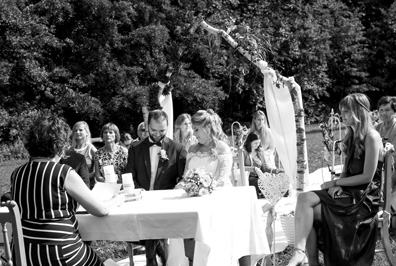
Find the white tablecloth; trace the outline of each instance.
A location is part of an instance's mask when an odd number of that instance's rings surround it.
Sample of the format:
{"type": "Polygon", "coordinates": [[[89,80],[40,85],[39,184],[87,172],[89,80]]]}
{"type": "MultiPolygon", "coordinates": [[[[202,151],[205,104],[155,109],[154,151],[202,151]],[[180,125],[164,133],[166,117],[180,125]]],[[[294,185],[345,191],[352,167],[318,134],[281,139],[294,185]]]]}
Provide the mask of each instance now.
{"type": "Polygon", "coordinates": [[[194,264],[199,266],[208,265],[236,265],[238,258],[247,255],[261,255],[270,253],[265,233],[265,225],[261,215],[262,211],[258,204],[254,187],[233,187],[215,191],[211,195],[200,197],[187,197],[183,190],[144,191],[142,200],[134,202],[128,202],[113,210],[108,216],[99,218],[88,214],[78,214],[80,232],[84,240],[134,241],[144,239],[159,239],[163,238],[180,239],[180,241],[172,240],[170,246],[169,265],[175,266],[176,261],[185,263],[184,251],[181,244],[183,238],[194,238],[196,242],[194,264]]]}

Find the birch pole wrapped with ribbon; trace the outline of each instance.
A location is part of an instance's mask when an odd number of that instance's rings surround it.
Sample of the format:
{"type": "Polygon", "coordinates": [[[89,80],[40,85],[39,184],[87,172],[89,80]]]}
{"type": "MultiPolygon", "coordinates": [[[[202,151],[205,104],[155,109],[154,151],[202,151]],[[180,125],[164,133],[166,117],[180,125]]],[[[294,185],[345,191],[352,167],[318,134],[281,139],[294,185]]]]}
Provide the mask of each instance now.
{"type": "Polygon", "coordinates": [[[295,82],[293,77],[287,78],[276,74],[274,70],[268,67],[268,63],[256,56],[252,54],[241,46],[224,30],[214,28],[202,20],[199,25],[208,32],[214,34],[221,36],[230,46],[255,65],[259,67],[264,76],[264,86],[265,100],[267,108],[267,113],[274,139],[276,149],[283,167],[286,173],[289,177],[293,188],[299,191],[303,191],[308,168],[304,118],[304,109],[302,104],[301,89],[299,85],[295,82]]]}

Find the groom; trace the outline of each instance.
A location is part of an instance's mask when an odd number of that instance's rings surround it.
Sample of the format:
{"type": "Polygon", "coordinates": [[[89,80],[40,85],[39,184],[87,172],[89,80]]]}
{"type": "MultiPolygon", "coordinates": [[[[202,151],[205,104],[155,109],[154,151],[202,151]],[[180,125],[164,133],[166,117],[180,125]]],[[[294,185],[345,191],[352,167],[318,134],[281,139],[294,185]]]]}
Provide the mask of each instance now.
{"type": "MultiPolygon", "coordinates": [[[[128,161],[125,170],[126,173],[132,173],[135,185],[135,188],[142,188],[146,190],[154,190],[173,189],[178,181],[183,175],[186,159],[186,152],[182,145],[166,137],[168,126],[168,116],[163,110],[152,110],[148,116],[148,130],[149,136],[143,140],[136,144],[131,146],[129,150],[128,161]]],[[[164,250],[164,240],[145,240],[147,266],[157,266],[156,254],[157,252],[165,266],[167,253],[164,250]]]]}

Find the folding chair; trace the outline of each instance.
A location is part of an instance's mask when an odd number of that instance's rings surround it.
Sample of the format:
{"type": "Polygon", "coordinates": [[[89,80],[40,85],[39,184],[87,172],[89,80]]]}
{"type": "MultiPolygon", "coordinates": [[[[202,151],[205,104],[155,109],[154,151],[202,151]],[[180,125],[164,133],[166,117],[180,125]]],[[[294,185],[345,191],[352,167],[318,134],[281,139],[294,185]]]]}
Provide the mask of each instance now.
{"type": "Polygon", "coordinates": [[[7,263],[6,265],[14,265],[21,266],[26,266],[27,264],[25,254],[25,248],[24,244],[22,231],[21,220],[19,209],[15,201],[9,201],[5,202],[1,202],[0,207],[4,207],[0,209],[0,223],[1,223],[4,242],[4,246],[7,263]],[[12,224],[13,244],[14,252],[11,251],[10,242],[8,236],[6,223],[12,224]],[[13,259],[13,253],[16,256],[13,259]]]}

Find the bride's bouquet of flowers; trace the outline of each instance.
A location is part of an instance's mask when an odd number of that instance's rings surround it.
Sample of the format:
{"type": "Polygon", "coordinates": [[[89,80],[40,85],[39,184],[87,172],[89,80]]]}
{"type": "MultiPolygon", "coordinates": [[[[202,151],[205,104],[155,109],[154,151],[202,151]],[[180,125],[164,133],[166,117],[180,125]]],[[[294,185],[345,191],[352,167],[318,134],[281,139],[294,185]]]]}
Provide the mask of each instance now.
{"type": "Polygon", "coordinates": [[[182,188],[186,191],[188,196],[200,196],[207,195],[211,194],[215,186],[215,181],[212,174],[209,172],[205,172],[203,169],[199,168],[192,168],[194,169],[189,169],[186,173],[183,179],[183,183],[182,188]]]}

